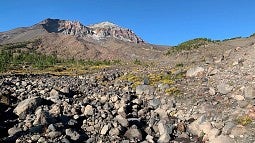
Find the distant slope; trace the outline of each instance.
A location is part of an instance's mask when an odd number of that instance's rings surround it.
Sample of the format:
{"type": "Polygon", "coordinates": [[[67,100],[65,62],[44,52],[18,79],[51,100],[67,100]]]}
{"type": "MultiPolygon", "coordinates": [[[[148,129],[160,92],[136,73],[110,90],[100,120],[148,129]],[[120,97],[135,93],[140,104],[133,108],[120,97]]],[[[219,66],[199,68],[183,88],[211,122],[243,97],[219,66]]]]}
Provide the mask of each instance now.
{"type": "Polygon", "coordinates": [[[92,25],[86,26],[83,25],[79,22],[70,21],[55,19],[46,19],[30,27],[26,27],[14,29],[9,31],[0,33],[0,44],[12,43],[28,41],[32,41],[35,39],[40,39],[40,43],[38,43],[37,47],[37,51],[48,54],[56,54],[63,58],[95,59],[116,59],[131,60],[138,59],[151,60],[160,58],[164,53],[165,48],[160,47],[146,43],[131,30],[126,28],[123,28],[115,24],[108,22],[104,22],[92,25]]]}

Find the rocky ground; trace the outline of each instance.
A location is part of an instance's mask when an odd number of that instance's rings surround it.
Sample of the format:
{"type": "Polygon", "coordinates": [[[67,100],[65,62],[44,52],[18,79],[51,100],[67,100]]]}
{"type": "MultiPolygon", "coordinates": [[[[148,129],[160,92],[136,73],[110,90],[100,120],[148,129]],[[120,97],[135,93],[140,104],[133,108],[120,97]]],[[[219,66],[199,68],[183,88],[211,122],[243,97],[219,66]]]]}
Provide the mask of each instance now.
{"type": "Polygon", "coordinates": [[[253,56],[255,53],[254,45],[249,46],[232,46],[228,49],[222,49],[222,52],[202,59],[196,56],[196,61],[192,61],[187,63],[180,61],[178,65],[166,68],[166,66],[154,69],[142,68],[137,71],[131,70],[110,70],[76,77],[64,76],[42,75],[6,75],[0,77],[0,97],[1,101],[0,116],[0,142],[62,142],[66,143],[71,142],[121,142],[126,143],[133,142],[154,143],[152,142],[166,143],[170,142],[175,143],[195,143],[199,142],[218,143],[255,143],[255,109],[254,105],[255,91],[254,85],[255,73],[255,63],[253,56]],[[160,76],[154,75],[152,79],[149,74],[156,71],[160,76]],[[157,82],[154,81],[159,77],[165,77],[157,82]],[[136,78],[139,76],[143,78],[136,78]]]}
{"type": "Polygon", "coordinates": [[[109,71],[91,75],[76,77],[58,77],[49,75],[1,76],[1,129],[1,142],[163,142],[211,142],[218,143],[223,142],[227,143],[238,142],[254,142],[255,138],[253,134],[254,128],[254,122],[253,122],[255,110],[253,105],[254,89],[250,86],[238,88],[231,85],[227,82],[223,83],[209,83],[214,77],[211,70],[207,77],[205,68],[199,67],[189,69],[186,73],[186,78],[178,80],[175,85],[179,86],[182,92],[177,95],[168,95],[164,92],[164,88],[169,88],[169,84],[154,86],[149,85],[149,80],[145,78],[142,84],[134,88],[132,82],[119,79],[126,73],[118,71],[109,71]]]}

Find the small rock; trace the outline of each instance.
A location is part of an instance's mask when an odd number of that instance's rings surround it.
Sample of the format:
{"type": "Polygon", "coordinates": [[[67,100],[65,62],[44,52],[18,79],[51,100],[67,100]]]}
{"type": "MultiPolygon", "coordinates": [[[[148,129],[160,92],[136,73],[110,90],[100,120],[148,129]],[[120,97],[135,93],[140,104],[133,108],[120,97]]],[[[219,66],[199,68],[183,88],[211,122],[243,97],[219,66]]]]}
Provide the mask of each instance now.
{"type": "Polygon", "coordinates": [[[137,139],[139,141],[143,140],[142,139],[142,134],[140,130],[138,129],[136,125],[132,125],[132,127],[127,130],[124,135],[126,137],[131,140],[133,139],[137,139]]]}
{"type": "Polygon", "coordinates": [[[156,89],[152,86],[148,85],[138,85],[136,88],[136,94],[141,95],[143,94],[150,95],[154,94],[155,90],[156,89]]]}
{"type": "Polygon", "coordinates": [[[171,134],[171,132],[169,130],[167,124],[166,126],[166,121],[165,120],[161,120],[158,124],[158,128],[159,132],[160,135],[167,134],[171,134]]]}
{"type": "Polygon", "coordinates": [[[84,110],[84,115],[86,115],[90,116],[94,114],[93,107],[91,105],[87,105],[84,110]]]}
{"type": "Polygon", "coordinates": [[[245,98],[250,99],[254,99],[255,97],[255,89],[252,87],[246,87],[244,91],[245,98]]]}
{"type": "Polygon", "coordinates": [[[49,113],[53,116],[57,116],[55,117],[59,116],[62,111],[59,105],[55,104],[54,103],[49,111],[49,113]]]}
{"type": "Polygon", "coordinates": [[[27,82],[26,81],[22,81],[21,84],[22,86],[26,87],[27,86],[27,82]]]}
{"type": "Polygon", "coordinates": [[[241,101],[245,99],[244,96],[240,95],[232,95],[232,98],[236,100],[241,101]]]}
{"type": "Polygon", "coordinates": [[[170,88],[169,84],[165,84],[161,83],[159,84],[158,85],[158,89],[161,91],[165,91],[165,90],[170,88]]]}
{"type": "Polygon", "coordinates": [[[52,131],[48,133],[47,136],[48,137],[52,139],[54,139],[60,136],[61,136],[61,132],[57,131],[52,131]]]}
{"type": "Polygon", "coordinates": [[[184,123],[183,122],[179,122],[177,125],[177,130],[181,132],[185,132],[186,131],[186,127],[184,123]]]}
{"type": "Polygon", "coordinates": [[[22,131],[23,130],[19,127],[13,126],[15,127],[10,128],[8,131],[9,136],[12,136],[16,134],[17,133],[22,131]]]}
{"type": "Polygon", "coordinates": [[[239,106],[242,108],[248,107],[246,106],[250,103],[249,102],[245,100],[240,100],[242,101],[238,101],[239,106]]]}
{"type": "Polygon", "coordinates": [[[52,101],[52,102],[56,103],[60,102],[60,96],[58,91],[54,89],[52,89],[50,93],[50,97],[47,98],[47,99],[52,101]]]}
{"type": "Polygon", "coordinates": [[[225,60],[227,58],[229,57],[231,52],[232,52],[232,49],[225,51],[223,55],[225,60]]]}
{"type": "Polygon", "coordinates": [[[232,65],[235,66],[239,64],[239,62],[238,61],[234,61],[232,65]]]}
{"type": "Polygon", "coordinates": [[[48,130],[51,131],[56,131],[56,129],[54,125],[52,124],[51,123],[48,127],[48,130]]]}
{"type": "Polygon", "coordinates": [[[70,143],[70,142],[65,136],[62,140],[61,138],[61,143],[70,143]]]}
{"type": "Polygon", "coordinates": [[[213,96],[214,95],[216,94],[215,89],[211,87],[209,89],[209,94],[213,96]]]}
{"type": "Polygon", "coordinates": [[[66,135],[70,137],[72,140],[76,141],[80,139],[80,134],[77,132],[71,129],[66,129],[65,131],[66,135]]]}
{"type": "Polygon", "coordinates": [[[33,125],[40,125],[38,124],[43,125],[45,125],[49,123],[50,121],[51,123],[51,119],[52,119],[47,111],[43,111],[42,109],[38,109],[35,113],[36,117],[34,121],[33,125]]]}
{"type": "Polygon", "coordinates": [[[203,74],[205,70],[203,69],[205,68],[199,67],[193,67],[195,68],[190,68],[186,73],[186,77],[195,77],[203,74]]]}
{"type": "Polygon", "coordinates": [[[220,71],[217,69],[215,69],[211,67],[209,67],[207,73],[207,75],[211,76],[215,75],[220,71]]]}
{"type": "Polygon", "coordinates": [[[144,77],[142,84],[147,85],[151,84],[150,83],[149,79],[146,75],[146,77],[144,77]]]}
{"type": "Polygon", "coordinates": [[[58,97],[59,96],[59,92],[57,90],[53,89],[50,91],[50,96],[53,97],[58,97]]]}
{"type": "Polygon", "coordinates": [[[118,112],[118,114],[125,118],[126,118],[126,114],[125,109],[126,111],[125,106],[124,108],[123,106],[119,108],[117,112],[118,112]]]}
{"type": "Polygon", "coordinates": [[[121,133],[120,132],[118,128],[113,128],[109,131],[109,135],[112,136],[117,136],[121,133]]]}
{"type": "Polygon", "coordinates": [[[149,126],[145,128],[144,131],[149,135],[153,134],[152,133],[152,130],[149,126]]]}
{"type": "Polygon", "coordinates": [[[155,98],[149,101],[149,106],[152,106],[155,110],[161,103],[162,102],[158,99],[155,99],[155,98]]]}
{"type": "Polygon", "coordinates": [[[200,117],[196,120],[190,124],[188,126],[188,131],[191,133],[195,135],[200,135],[201,132],[200,131],[199,125],[203,123],[204,121],[205,123],[205,116],[202,116],[200,117]]]}
{"type": "Polygon", "coordinates": [[[148,136],[147,134],[146,139],[149,143],[154,143],[153,138],[153,136],[149,135],[148,136]]]}
{"type": "Polygon", "coordinates": [[[109,128],[109,125],[104,125],[103,128],[102,128],[100,133],[103,135],[104,135],[108,132],[109,128]]]}
{"type": "Polygon", "coordinates": [[[77,120],[73,119],[71,119],[68,121],[68,125],[71,126],[76,126],[78,124],[77,120]]]}
{"type": "Polygon", "coordinates": [[[74,115],[73,117],[76,121],[79,117],[79,115],[74,115]]]}
{"type": "Polygon", "coordinates": [[[117,115],[116,118],[116,119],[120,125],[121,124],[123,127],[127,127],[128,125],[129,124],[127,119],[123,118],[121,115],[117,115]]]}
{"type": "Polygon", "coordinates": [[[219,56],[221,57],[214,57],[214,62],[217,63],[221,63],[222,59],[223,61],[223,56],[219,56]]]}
{"type": "Polygon", "coordinates": [[[106,96],[101,96],[100,101],[102,103],[104,103],[108,101],[108,97],[106,96]]]}
{"type": "Polygon", "coordinates": [[[162,119],[168,118],[168,115],[166,110],[161,108],[157,108],[154,112],[158,114],[159,114],[161,120],[162,119]]]}
{"type": "Polygon", "coordinates": [[[224,83],[221,83],[217,85],[218,92],[225,95],[226,94],[227,94],[232,91],[233,87],[229,85],[224,83]]]}
{"type": "Polygon", "coordinates": [[[70,92],[70,88],[68,87],[64,87],[59,91],[65,94],[69,94],[70,92]]]}
{"type": "Polygon", "coordinates": [[[40,137],[37,142],[40,143],[45,143],[46,141],[46,139],[44,137],[40,137]]]}
{"type": "Polygon", "coordinates": [[[111,100],[114,104],[118,99],[118,97],[117,96],[113,96],[112,98],[111,96],[111,100]]]}
{"type": "Polygon", "coordinates": [[[170,135],[165,133],[165,134],[160,135],[159,140],[158,138],[158,143],[168,143],[169,142],[171,138],[170,135]]]}
{"type": "Polygon", "coordinates": [[[40,137],[40,135],[33,135],[32,137],[31,135],[31,140],[34,141],[38,141],[40,137]]]}
{"type": "Polygon", "coordinates": [[[223,126],[222,133],[225,133],[223,134],[228,135],[232,132],[231,131],[235,125],[233,122],[227,122],[224,127],[223,126]]]}
{"type": "Polygon", "coordinates": [[[122,89],[124,92],[129,92],[130,90],[129,86],[127,86],[122,89]]]}

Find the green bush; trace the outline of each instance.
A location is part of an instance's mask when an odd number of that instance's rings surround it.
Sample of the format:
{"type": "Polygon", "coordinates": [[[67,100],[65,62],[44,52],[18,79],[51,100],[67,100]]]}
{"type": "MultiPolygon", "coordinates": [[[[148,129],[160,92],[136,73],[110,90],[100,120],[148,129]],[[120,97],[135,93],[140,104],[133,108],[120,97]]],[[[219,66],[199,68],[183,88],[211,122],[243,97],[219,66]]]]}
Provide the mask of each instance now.
{"type": "Polygon", "coordinates": [[[239,37],[235,37],[227,39],[222,40],[222,41],[226,41],[238,39],[242,38],[240,35],[239,37]]]}
{"type": "Polygon", "coordinates": [[[5,69],[9,66],[8,65],[11,61],[11,56],[12,58],[11,52],[5,51],[0,51],[0,71],[2,71],[7,70],[5,69]]]}
{"type": "Polygon", "coordinates": [[[169,49],[166,54],[166,55],[170,55],[170,54],[186,50],[186,51],[189,50],[196,49],[209,43],[217,42],[210,39],[204,38],[195,38],[197,39],[190,40],[182,43],[169,49]]]}
{"type": "Polygon", "coordinates": [[[142,62],[140,60],[136,59],[135,60],[133,63],[137,65],[142,65],[142,62]]]}
{"type": "Polygon", "coordinates": [[[38,69],[42,69],[55,65],[58,61],[56,57],[51,55],[50,56],[41,54],[34,52],[23,52],[17,53],[12,51],[8,51],[2,50],[0,56],[0,71],[4,71],[8,69],[15,68],[21,66],[28,65],[38,69]]]}

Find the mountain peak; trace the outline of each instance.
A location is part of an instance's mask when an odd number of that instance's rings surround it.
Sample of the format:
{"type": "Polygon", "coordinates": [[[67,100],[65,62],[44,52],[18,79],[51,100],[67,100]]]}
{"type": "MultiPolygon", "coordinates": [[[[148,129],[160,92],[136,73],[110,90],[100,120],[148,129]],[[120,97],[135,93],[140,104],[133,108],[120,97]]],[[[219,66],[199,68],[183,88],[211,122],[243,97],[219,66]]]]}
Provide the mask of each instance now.
{"type": "Polygon", "coordinates": [[[81,23],[78,21],[76,21],[64,20],[48,18],[35,25],[39,25],[41,26],[47,31],[50,33],[59,33],[67,35],[72,35],[78,37],[89,37],[94,39],[99,40],[107,38],[113,38],[128,42],[139,43],[144,43],[144,41],[139,37],[131,30],[127,28],[123,28],[111,22],[107,21],[87,26],[85,26],[81,23]]]}
{"type": "Polygon", "coordinates": [[[38,23],[39,24],[44,24],[53,22],[57,22],[61,20],[59,19],[45,18],[47,19],[45,19],[38,23]]]}
{"type": "Polygon", "coordinates": [[[103,21],[105,22],[99,22],[101,23],[94,24],[88,27],[95,28],[108,28],[119,27],[121,27],[113,23],[108,21],[103,21]]]}
{"type": "Polygon", "coordinates": [[[92,36],[96,39],[103,39],[107,37],[111,37],[122,40],[123,41],[137,43],[144,43],[144,41],[139,37],[131,30],[127,28],[124,28],[115,24],[111,22],[110,22],[107,21],[95,24],[94,24],[87,27],[91,28],[94,35],[92,36]]]}

